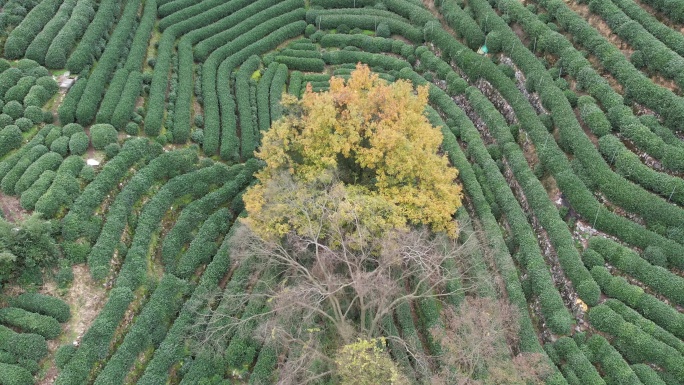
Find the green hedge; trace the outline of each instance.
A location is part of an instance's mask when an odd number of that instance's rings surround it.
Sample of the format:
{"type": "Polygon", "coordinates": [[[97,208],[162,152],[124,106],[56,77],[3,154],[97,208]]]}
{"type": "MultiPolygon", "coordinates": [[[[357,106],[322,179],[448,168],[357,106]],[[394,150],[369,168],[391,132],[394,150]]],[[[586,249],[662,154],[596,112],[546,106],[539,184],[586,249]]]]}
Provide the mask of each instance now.
{"type": "Polygon", "coordinates": [[[74,155],[84,155],[88,149],[89,143],[89,137],[84,133],[75,133],[70,137],[69,144],[69,152],[74,155]]]}
{"type": "Polygon", "coordinates": [[[257,161],[250,160],[243,164],[230,167],[226,180],[230,181],[218,189],[190,203],[182,211],[173,226],[164,239],[161,249],[161,258],[167,272],[175,273],[177,260],[184,246],[193,240],[193,231],[218,207],[224,206],[237,196],[240,191],[252,180],[252,175],[257,169],[257,161]]]}
{"type": "Polygon", "coordinates": [[[256,92],[256,97],[257,117],[258,125],[255,132],[256,136],[256,143],[258,143],[261,131],[267,131],[271,125],[270,108],[269,97],[270,87],[276,72],[279,67],[279,63],[272,62],[263,73],[257,84],[256,92]]]}
{"type": "Polygon", "coordinates": [[[97,240],[88,257],[88,264],[92,276],[98,280],[106,277],[110,269],[110,261],[121,238],[121,234],[128,223],[131,207],[151,188],[155,181],[163,180],[188,171],[197,163],[198,158],[193,147],[181,150],[167,152],[155,158],[146,166],[138,170],[118,195],[109,208],[107,219],[97,240]]]}
{"type": "Polygon", "coordinates": [[[49,170],[42,173],[37,181],[33,183],[30,187],[21,194],[20,199],[20,203],[22,207],[26,210],[33,210],[37,201],[48,189],[51,185],[57,173],[49,170]]]}
{"type": "Polygon", "coordinates": [[[48,339],[56,339],[61,333],[61,326],[55,318],[35,313],[19,308],[8,307],[0,309],[0,322],[20,329],[25,332],[38,334],[48,339]]]}
{"type": "MultiPolygon", "coordinates": [[[[673,258],[684,253],[680,245],[656,233],[647,230],[637,224],[607,210],[585,187],[579,178],[573,173],[565,155],[540,122],[533,108],[511,80],[500,72],[494,64],[464,47],[436,24],[429,24],[425,29],[426,37],[440,48],[443,57],[454,60],[471,77],[485,76],[510,104],[537,148],[544,148],[545,151],[538,153],[542,163],[553,175],[560,188],[576,211],[588,218],[595,218],[595,225],[597,229],[614,235],[627,242],[644,248],[652,244],[667,244],[667,254],[673,258]]],[[[538,84],[541,88],[540,95],[545,106],[552,111],[556,126],[568,128],[560,133],[577,135],[580,140],[576,143],[566,135],[562,138],[565,143],[571,143],[576,147],[582,146],[585,151],[596,151],[591,144],[589,149],[584,143],[587,139],[581,140],[582,130],[579,126],[566,98],[549,77],[544,67],[531,52],[521,45],[505,45],[507,53],[527,75],[534,74],[546,80],[538,84]]],[[[508,39],[518,41],[517,37],[503,21],[495,17],[489,17],[491,25],[508,39]]],[[[487,3],[477,3],[477,11],[482,13],[481,20],[493,12],[487,3]]],[[[519,3],[515,2],[506,2],[507,6],[506,10],[513,16],[519,3]]],[[[611,186],[609,193],[620,194],[625,197],[627,192],[611,186]]],[[[640,205],[647,202],[630,199],[628,203],[640,205]]],[[[598,161],[595,165],[607,169],[598,161]]],[[[655,197],[649,196],[649,201],[655,197]]],[[[581,161],[588,162],[588,158],[581,161]]]]}
{"type": "Polygon", "coordinates": [[[77,0],[67,0],[62,3],[54,16],[42,29],[36,36],[34,40],[29,44],[25,52],[25,57],[34,60],[42,65],[45,65],[45,56],[47,51],[53,40],[69,19],[69,16],[77,4],[77,0]]]}
{"type": "Polygon", "coordinates": [[[302,71],[307,72],[323,72],[325,64],[323,60],[319,58],[313,58],[297,57],[277,55],[275,59],[278,62],[286,65],[290,69],[302,71]]]}
{"type": "MultiPolygon", "coordinates": [[[[225,91],[217,93],[216,77],[217,69],[219,74],[224,74],[254,54],[262,54],[275,48],[284,41],[301,34],[306,26],[305,22],[299,19],[303,18],[303,8],[283,14],[259,25],[248,33],[240,36],[213,52],[204,64],[202,74],[205,114],[204,142],[203,147],[206,154],[214,154],[219,147],[219,118],[218,99],[228,97],[225,91]]],[[[250,17],[250,23],[240,23],[240,27],[259,20],[250,17]]],[[[225,88],[226,81],[218,84],[225,88]]],[[[239,32],[236,28],[232,28],[233,33],[239,32]]],[[[228,140],[234,140],[229,135],[228,140]]],[[[220,105],[228,107],[226,103],[220,105]]]]}
{"type": "Polygon", "coordinates": [[[643,289],[637,286],[631,285],[622,277],[613,277],[607,269],[601,266],[596,266],[590,271],[603,290],[610,297],[615,298],[633,308],[645,317],[679,338],[683,338],[684,334],[684,316],[668,304],[651,295],[644,293],[643,289]]]}
{"type": "Polygon", "coordinates": [[[24,99],[33,85],[35,84],[36,78],[32,76],[24,76],[15,85],[8,89],[4,95],[3,100],[7,102],[14,101],[23,102],[24,99]]]}
{"type": "Polygon", "coordinates": [[[645,64],[652,70],[656,71],[665,77],[674,80],[680,88],[684,84],[684,74],[681,73],[684,69],[684,59],[674,52],[665,44],[646,30],[639,22],[633,20],[628,16],[615,4],[611,1],[603,1],[589,0],[589,7],[590,11],[599,15],[603,19],[613,32],[626,42],[634,49],[643,52],[645,64]]]}
{"type": "Polygon", "coordinates": [[[282,110],[280,102],[282,95],[285,90],[288,74],[288,67],[282,63],[278,67],[274,75],[273,80],[270,86],[269,96],[270,100],[270,105],[271,121],[275,121],[281,118],[282,114],[282,110]]]}
{"type": "MultiPolygon", "coordinates": [[[[44,128],[27,143],[21,146],[21,134],[19,129],[15,127],[14,128],[19,134],[19,138],[15,138],[18,142],[19,149],[3,159],[0,163],[0,180],[6,176],[17,163],[31,150],[35,147],[41,147],[48,151],[47,147],[43,144],[45,137],[51,128],[48,126],[44,128]]],[[[9,141],[0,141],[0,154],[4,149],[8,149],[9,147],[3,148],[3,144],[7,144],[11,145],[12,141],[8,140],[9,141]]],[[[3,135],[2,133],[6,128],[0,131],[0,138],[11,138],[11,135],[3,135]]]]}
{"type": "Polygon", "coordinates": [[[675,349],[657,340],[642,330],[637,326],[626,321],[606,305],[600,305],[589,310],[589,318],[592,325],[602,332],[615,336],[613,343],[623,356],[632,363],[654,363],[678,378],[684,378],[684,357],[675,349]]]}
{"type": "Polygon", "coordinates": [[[677,31],[668,27],[662,23],[651,13],[647,11],[637,4],[632,0],[612,0],[622,11],[632,19],[636,21],[640,24],[660,41],[676,52],[681,56],[684,56],[684,36],[677,31]]]}
{"type": "MultiPolygon", "coordinates": [[[[51,93],[44,87],[40,85],[34,84],[24,98],[23,101],[24,106],[29,107],[29,106],[40,107],[42,106],[52,97],[53,93],[51,93]]],[[[45,115],[43,115],[43,120],[42,118],[39,122],[45,121],[45,115]]]]}
{"type": "Polygon", "coordinates": [[[631,308],[620,301],[615,299],[609,299],[603,303],[608,306],[627,321],[637,326],[658,340],[676,349],[680,354],[684,354],[684,342],[678,338],[651,321],[645,318],[636,311],[631,308]]]}
{"type": "Polygon", "coordinates": [[[635,252],[607,238],[595,237],[589,241],[590,248],[598,252],[610,263],[617,268],[635,278],[670,300],[680,305],[684,305],[684,279],[664,268],[659,266],[653,266],[647,260],[643,259],[635,252]]]}
{"type": "Polygon", "coordinates": [[[442,0],[440,6],[442,14],[447,24],[466,40],[467,46],[473,50],[478,50],[485,42],[485,35],[477,24],[468,13],[463,10],[455,0],[442,0]]]}
{"type": "Polygon", "coordinates": [[[81,340],[78,349],[68,363],[60,372],[55,381],[55,385],[72,385],[81,384],[88,381],[88,377],[94,364],[108,357],[109,346],[117,328],[134,297],[132,292],[125,288],[115,288],[110,291],[107,302],[81,340]]]}
{"type": "MultiPolygon", "coordinates": [[[[626,93],[636,101],[661,114],[665,119],[666,125],[676,130],[684,117],[684,101],[670,90],[654,83],[640,71],[633,66],[616,47],[588,24],[584,18],[576,13],[561,0],[540,0],[539,4],[550,10],[549,14],[559,21],[560,27],[574,35],[577,42],[588,49],[615,78],[624,88],[626,93]]],[[[570,42],[562,46],[550,47],[555,50],[567,47],[570,42]]]]}
{"type": "MultiPolygon", "coordinates": [[[[92,63],[99,55],[97,51],[100,39],[106,38],[111,26],[116,23],[121,12],[121,0],[102,0],[97,7],[97,11],[87,29],[82,33],[82,37],[75,49],[71,52],[71,48],[68,44],[63,47],[51,47],[51,49],[62,49],[64,57],[68,57],[66,64],[66,68],[73,73],[80,73],[84,68],[92,63]]],[[[78,38],[78,33],[74,33],[66,42],[73,44],[78,38]]],[[[74,25],[73,28],[80,32],[80,29],[74,25]]],[[[56,68],[62,68],[65,66],[61,65],[56,68]]],[[[63,55],[59,55],[58,58],[61,59],[63,55]]]]}
{"type": "Polygon", "coordinates": [[[0,159],[6,155],[13,150],[19,148],[23,141],[23,137],[21,131],[18,127],[12,125],[4,128],[0,130],[0,159]]]}
{"type": "Polygon", "coordinates": [[[684,5],[675,0],[644,0],[644,3],[649,5],[653,7],[658,11],[663,13],[667,16],[674,21],[679,23],[684,22],[684,5]]]}
{"type": "Polygon", "coordinates": [[[26,50],[29,45],[56,13],[60,3],[58,0],[47,0],[41,2],[32,9],[24,18],[19,25],[10,32],[4,45],[4,57],[15,60],[23,57],[26,50]]]}
{"type": "MultiPolygon", "coordinates": [[[[154,136],[158,135],[162,124],[164,108],[164,100],[168,83],[168,74],[173,46],[177,37],[184,34],[189,33],[188,37],[192,45],[196,43],[234,25],[252,12],[260,10],[267,6],[266,0],[258,1],[250,6],[250,0],[239,0],[226,3],[198,14],[193,10],[188,11],[194,16],[189,17],[183,12],[175,13],[178,19],[165,23],[165,18],[160,22],[159,27],[164,33],[159,43],[158,54],[149,94],[150,95],[149,106],[145,120],[145,131],[149,134],[154,136]],[[165,30],[172,23],[172,27],[165,30]]],[[[182,51],[187,55],[186,42],[183,38],[182,51]]],[[[196,5],[203,7],[203,3],[196,5]]]]}
{"type": "Polygon", "coordinates": [[[3,71],[0,75],[0,95],[4,96],[6,92],[20,80],[23,76],[22,71],[17,68],[12,67],[3,71]]]}
{"type": "Polygon", "coordinates": [[[19,366],[0,363],[0,384],[5,385],[32,385],[34,382],[32,374],[27,370],[19,366]]]}
{"type": "Polygon", "coordinates": [[[96,123],[111,123],[112,116],[120,100],[121,95],[128,79],[129,71],[124,68],[119,68],[114,74],[110,82],[100,105],[100,107],[96,115],[96,123]]]}
{"type": "Polygon", "coordinates": [[[137,359],[140,353],[151,347],[158,345],[163,340],[170,322],[173,320],[183,301],[183,297],[190,287],[187,282],[167,273],[162,278],[158,285],[124,337],[123,342],[117,347],[116,351],[109,359],[95,381],[94,385],[111,384],[123,384],[126,377],[131,367],[137,359]]]}
{"type": "Polygon", "coordinates": [[[19,117],[15,122],[15,125],[20,128],[21,132],[28,132],[33,126],[33,122],[29,119],[23,117],[19,117]]]}
{"type": "Polygon", "coordinates": [[[76,110],[79,102],[88,82],[87,78],[81,77],[71,87],[58,108],[58,114],[60,123],[64,125],[75,121],[76,110]]]}
{"type": "MultiPolygon", "coordinates": [[[[223,27],[223,31],[218,31],[206,38],[195,46],[195,54],[200,61],[206,60],[213,52],[231,40],[248,32],[254,28],[264,24],[269,25],[272,31],[282,26],[295,20],[303,20],[305,17],[305,12],[301,5],[301,1],[297,0],[288,0],[274,5],[272,1],[266,8],[266,4],[259,2],[255,3],[256,10],[263,7],[263,10],[255,12],[247,7],[225,19],[219,22],[223,27]],[[295,18],[284,18],[283,16],[288,13],[292,13],[295,18]],[[260,3],[259,8],[256,8],[257,3],[260,3]],[[233,24],[225,24],[230,21],[233,24]]],[[[250,43],[257,41],[256,37],[250,43]]]]}
{"type": "MultiPolygon", "coordinates": [[[[250,102],[251,75],[259,68],[260,60],[258,56],[251,56],[248,60],[241,64],[240,68],[237,72],[235,82],[235,90],[238,115],[240,119],[240,140],[241,144],[240,148],[241,158],[246,159],[253,157],[253,153],[256,148],[258,140],[258,130],[257,115],[250,102]]],[[[232,121],[225,121],[224,124],[236,124],[232,121]]],[[[230,114],[230,109],[227,109],[227,113],[230,114]]]]}
{"type": "Polygon", "coordinates": [[[23,116],[24,112],[24,109],[21,103],[17,101],[8,101],[3,107],[2,109],[3,113],[8,115],[13,119],[15,120],[23,116]]]}
{"type": "Polygon", "coordinates": [[[75,198],[80,192],[80,183],[75,177],[69,174],[57,174],[52,184],[45,194],[39,198],[35,205],[35,210],[44,214],[45,218],[52,218],[58,215],[63,208],[69,208],[75,198]]]}
{"type": "Polygon", "coordinates": [[[348,11],[344,9],[336,10],[320,10],[310,9],[306,15],[307,22],[316,26],[319,28],[328,30],[337,28],[341,24],[347,25],[351,28],[357,28],[374,31],[378,23],[386,23],[389,27],[392,34],[400,35],[413,43],[418,44],[423,43],[423,34],[421,29],[412,25],[407,22],[393,18],[370,15],[364,12],[355,15],[353,11],[348,11]]]}
{"type": "Polygon", "coordinates": [[[158,229],[165,213],[177,198],[187,194],[196,199],[206,194],[213,184],[222,183],[229,169],[222,165],[215,165],[175,177],[162,187],[156,195],[146,203],[138,219],[134,237],[116,281],[116,286],[135,289],[141,285],[146,275],[149,246],[154,234],[158,229]]]}
{"type": "Polygon", "coordinates": [[[92,0],[79,0],[70,15],[69,19],[51,42],[45,54],[45,65],[50,69],[65,68],[67,57],[71,52],[77,41],[81,37],[88,27],[95,14],[96,3],[92,0]]]}
{"type": "Polygon", "coordinates": [[[128,71],[140,71],[144,60],[147,54],[148,47],[148,43],[151,37],[152,31],[157,18],[157,0],[146,0],[144,4],[143,12],[135,33],[129,47],[129,51],[124,66],[128,71]]]}
{"type": "Polygon", "coordinates": [[[666,173],[658,172],[643,164],[639,156],[634,153],[625,146],[620,139],[612,135],[606,135],[599,140],[598,147],[605,160],[612,164],[615,171],[624,177],[663,197],[680,205],[684,204],[684,181],[677,177],[674,177],[666,173]]]}
{"type": "Polygon", "coordinates": [[[13,195],[15,185],[20,178],[33,162],[37,161],[43,155],[48,152],[46,146],[37,146],[32,148],[25,154],[19,160],[5,175],[0,183],[2,190],[7,194],[13,195]]]}
{"type": "MultiPolygon", "coordinates": [[[[493,256],[499,271],[504,280],[505,287],[511,302],[521,310],[521,327],[519,333],[521,351],[536,352],[543,353],[527,311],[527,303],[518,277],[518,273],[506,246],[498,224],[492,213],[489,205],[483,195],[481,187],[474,174],[471,164],[465,157],[453,134],[436,113],[429,115],[432,125],[442,126],[443,140],[442,146],[446,150],[451,161],[459,171],[459,177],[463,184],[465,193],[470,197],[476,210],[476,214],[480,219],[488,238],[492,244],[492,250],[496,250],[493,256]]],[[[469,121],[464,113],[452,103],[445,106],[440,106],[441,111],[451,114],[455,117],[457,121],[467,125],[469,121]]],[[[417,84],[424,84],[425,80],[421,80],[416,73],[407,74],[408,70],[404,70],[400,73],[400,77],[407,77],[417,84]]],[[[547,379],[548,383],[561,384],[565,382],[558,371],[554,371],[547,379]]]]}
{"type": "Polygon", "coordinates": [[[64,301],[58,298],[37,293],[24,293],[15,298],[11,298],[9,302],[11,306],[21,308],[25,310],[49,316],[54,318],[61,323],[66,322],[70,319],[71,315],[69,307],[64,301]]]}
{"type": "Polygon", "coordinates": [[[30,360],[39,361],[48,354],[47,342],[43,336],[37,334],[27,333],[18,333],[4,326],[0,326],[0,349],[4,350],[13,355],[15,359],[22,358],[30,360]]]}
{"type": "Polygon", "coordinates": [[[527,164],[526,158],[515,141],[503,117],[485,96],[475,88],[469,87],[466,91],[466,96],[475,110],[487,125],[497,141],[500,149],[502,149],[515,176],[524,192],[528,202],[531,206],[542,225],[546,230],[555,249],[564,272],[572,282],[580,297],[591,306],[599,302],[600,290],[583,264],[574,245],[574,241],[570,232],[560,216],[557,209],[548,197],[546,191],[527,164]]]}
{"type": "Polygon", "coordinates": [[[30,165],[16,182],[12,189],[15,194],[19,195],[29,188],[40,176],[45,170],[56,170],[64,159],[58,154],[53,152],[49,152],[43,155],[30,165]]]}
{"type": "Polygon", "coordinates": [[[593,362],[599,363],[602,369],[604,376],[608,381],[608,383],[612,383],[630,385],[638,385],[641,383],[636,375],[624,359],[602,335],[595,334],[586,341],[586,345],[591,356],[593,362]]]}
{"type": "Polygon", "coordinates": [[[24,113],[24,117],[28,119],[32,122],[32,126],[43,122],[44,116],[43,112],[39,106],[31,105],[30,105],[25,108],[24,113]]]}
{"type": "Polygon", "coordinates": [[[86,224],[90,222],[94,213],[111,191],[116,189],[117,185],[133,165],[138,162],[146,156],[156,157],[146,138],[133,138],[125,142],[119,154],[114,158],[106,162],[93,181],[89,183],[75,201],[72,208],[62,221],[62,235],[66,242],[72,242],[85,234],[86,224]]]}
{"type": "MultiPolygon", "coordinates": [[[[184,344],[178,343],[183,337],[199,312],[209,301],[209,293],[215,289],[230,267],[231,260],[229,250],[229,242],[231,230],[228,236],[226,236],[220,248],[200,278],[199,283],[188,300],[183,306],[179,315],[166,335],[165,339],[155,351],[142,376],[137,383],[141,385],[149,385],[165,383],[169,375],[171,367],[184,358],[186,353],[184,344]]],[[[236,270],[227,286],[231,286],[232,282],[242,275],[240,271],[247,267],[245,281],[250,275],[251,268],[248,263],[243,263],[236,270]]]]}
{"type": "Polygon", "coordinates": [[[574,340],[568,337],[562,337],[556,341],[553,346],[561,359],[565,361],[565,365],[572,369],[573,372],[581,382],[581,384],[606,384],[596,369],[577,345],[574,340]]]}
{"type": "Polygon", "coordinates": [[[660,378],[658,373],[654,369],[647,365],[643,364],[635,364],[630,367],[636,375],[643,384],[656,385],[666,385],[666,382],[660,378]]]}
{"type": "Polygon", "coordinates": [[[76,109],[76,118],[79,123],[86,125],[90,124],[94,121],[98,107],[104,95],[105,89],[111,79],[123,52],[126,50],[129,37],[135,25],[137,12],[140,4],[140,0],[131,0],[127,2],[119,22],[116,26],[109,40],[103,53],[94,69],[89,75],[87,84],[76,109]]]}
{"type": "Polygon", "coordinates": [[[174,114],[173,137],[175,143],[186,143],[190,137],[192,105],[192,100],[194,73],[194,67],[192,50],[192,46],[189,39],[183,37],[178,46],[178,88],[177,92],[178,96],[175,106],[174,114]]]}
{"type": "Polygon", "coordinates": [[[212,257],[218,249],[219,245],[216,241],[220,236],[226,232],[233,216],[227,208],[221,208],[213,214],[203,223],[186,251],[179,260],[174,273],[181,278],[189,279],[199,266],[210,261],[212,257]]]}
{"type": "Polygon", "coordinates": [[[116,143],[118,139],[118,134],[115,127],[109,124],[96,124],[90,127],[90,134],[91,140],[93,147],[97,150],[103,150],[108,144],[112,143],[116,143]]]}
{"type": "Polygon", "coordinates": [[[293,71],[290,75],[289,83],[288,88],[288,93],[292,95],[298,96],[301,94],[303,78],[303,74],[299,71],[293,71]]]}
{"type": "Polygon", "coordinates": [[[141,93],[143,84],[142,81],[142,74],[138,71],[135,70],[130,72],[129,76],[119,100],[119,101],[111,117],[111,124],[118,130],[122,130],[130,120],[137,101],[141,93]]]}

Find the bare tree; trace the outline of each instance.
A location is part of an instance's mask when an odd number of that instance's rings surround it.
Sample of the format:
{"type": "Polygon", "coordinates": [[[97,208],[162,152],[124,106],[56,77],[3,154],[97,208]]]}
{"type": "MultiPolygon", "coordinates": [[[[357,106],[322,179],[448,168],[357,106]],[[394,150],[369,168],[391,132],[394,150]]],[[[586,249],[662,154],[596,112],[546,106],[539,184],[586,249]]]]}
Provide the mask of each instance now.
{"type": "Polygon", "coordinates": [[[431,382],[437,385],[457,384],[462,385],[509,384],[521,385],[543,383],[543,378],[550,373],[541,353],[520,353],[516,355],[510,347],[517,345],[519,327],[517,309],[503,299],[467,297],[458,309],[448,308],[443,309],[444,328],[433,328],[432,333],[434,339],[439,340],[444,351],[441,358],[446,364],[443,370],[435,375],[431,382]]]}
{"type": "MultiPolygon", "coordinates": [[[[458,272],[445,268],[447,259],[459,258],[464,246],[445,236],[436,235],[424,229],[403,228],[386,231],[377,231],[383,227],[372,221],[383,221],[382,213],[368,212],[370,207],[334,181],[318,190],[301,186],[285,176],[272,189],[292,192],[283,196],[280,202],[301,218],[299,227],[276,239],[264,239],[242,223],[231,236],[231,255],[238,264],[255,258],[260,269],[278,272],[277,279],[259,280],[260,289],[225,297],[220,300],[233,304],[233,309],[259,297],[268,304],[269,310],[247,318],[235,312],[221,312],[222,305],[213,313],[201,338],[205,341],[217,340],[217,336],[229,334],[248,324],[258,323],[257,334],[264,340],[277,341],[282,350],[289,349],[288,359],[281,371],[281,383],[306,383],[312,376],[306,375],[312,362],[322,362],[334,369],[334,360],[322,352],[319,342],[322,334],[337,341],[340,346],[351,343],[357,338],[370,339],[388,334],[382,327],[383,318],[392,314],[400,304],[423,298],[453,295],[447,289],[449,280],[459,279],[458,272]],[[323,329],[332,327],[333,332],[323,329]]],[[[413,354],[418,348],[403,344],[413,354]]],[[[315,376],[330,374],[323,370],[315,376]]]]}

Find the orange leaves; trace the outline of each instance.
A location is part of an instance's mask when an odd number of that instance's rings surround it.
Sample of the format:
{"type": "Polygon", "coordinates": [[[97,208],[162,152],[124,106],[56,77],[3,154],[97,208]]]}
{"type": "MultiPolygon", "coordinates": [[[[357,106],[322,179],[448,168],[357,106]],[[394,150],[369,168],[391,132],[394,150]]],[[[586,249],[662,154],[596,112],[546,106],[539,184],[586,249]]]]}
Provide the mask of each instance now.
{"type": "MultiPolygon", "coordinates": [[[[264,185],[279,172],[286,170],[297,180],[306,183],[327,183],[337,178],[347,186],[356,185],[371,196],[385,200],[393,207],[394,219],[388,219],[388,223],[427,224],[437,231],[445,231],[452,236],[456,236],[457,228],[452,216],[461,204],[461,189],[456,183],[457,170],[449,165],[447,159],[437,153],[442,137],[440,130],[430,125],[423,113],[428,99],[428,87],[419,87],[415,92],[410,82],[404,81],[387,84],[365,66],[359,65],[347,82],[340,78],[331,78],[329,92],[314,93],[309,86],[301,101],[286,100],[285,108],[291,112],[273,126],[264,136],[262,146],[257,156],[266,162],[267,167],[256,176],[264,185]]],[[[252,215],[251,209],[261,210],[264,189],[254,188],[245,195],[248,212],[252,215]]]]}

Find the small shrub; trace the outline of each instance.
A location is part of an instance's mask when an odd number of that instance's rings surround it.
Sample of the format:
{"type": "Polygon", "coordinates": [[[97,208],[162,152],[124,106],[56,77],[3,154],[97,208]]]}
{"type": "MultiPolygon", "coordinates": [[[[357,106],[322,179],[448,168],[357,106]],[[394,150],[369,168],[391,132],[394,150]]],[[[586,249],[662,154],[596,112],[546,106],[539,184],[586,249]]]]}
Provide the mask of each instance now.
{"type": "Polygon", "coordinates": [[[110,143],[104,148],[105,154],[107,159],[111,159],[115,157],[119,152],[120,151],[120,147],[118,143],[110,143]]]}
{"type": "Polygon", "coordinates": [[[104,150],[107,145],[111,143],[116,143],[118,139],[118,134],[116,130],[113,125],[107,124],[95,124],[90,128],[91,140],[94,148],[98,150],[104,150]]]}
{"type": "Polygon", "coordinates": [[[43,112],[40,107],[34,106],[28,106],[24,111],[24,118],[26,118],[30,120],[34,125],[43,122],[44,118],[44,116],[43,112]]]}
{"type": "Polygon", "coordinates": [[[85,154],[88,148],[89,143],[89,139],[87,135],[83,132],[79,132],[72,135],[69,141],[69,150],[71,154],[76,155],[81,155],[85,154]]]}
{"type": "Polygon", "coordinates": [[[34,125],[34,123],[29,119],[24,117],[20,117],[22,118],[18,118],[15,122],[15,124],[22,132],[26,132],[30,130],[34,125]]]}
{"type": "Polygon", "coordinates": [[[15,100],[6,103],[3,108],[2,111],[13,119],[15,120],[21,117],[23,117],[24,111],[24,109],[21,103],[15,100]]]}
{"type": "Polygon", "coordinates": [[[55,152],[59,154],[63,157],[67,155],[68,151],[69,143],[69,137],[65,136],[60,136],[60,137],[56,139],[52,142],[50,146],[50,150],[55,152]]]}

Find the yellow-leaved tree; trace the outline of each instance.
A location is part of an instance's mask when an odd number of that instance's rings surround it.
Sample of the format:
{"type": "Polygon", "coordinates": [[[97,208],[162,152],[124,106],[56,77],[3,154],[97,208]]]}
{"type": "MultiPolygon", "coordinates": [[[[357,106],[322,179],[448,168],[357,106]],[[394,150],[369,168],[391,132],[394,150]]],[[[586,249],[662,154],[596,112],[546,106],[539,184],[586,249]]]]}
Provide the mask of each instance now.
{"type": "MultiPolygon", "coordinates": [[[[358,65],[348,81],[333,77],[328,92],[314,93],[309,86],[301,101],[291,96],[284,98],[286,116],[276,123],[264,134],[260,151],[255,155],[266,162],[266,167],[256,175],[260,183],[250,189],[244,197],[249,217],[247,221],[252,229],[264,237],[281,236],[292,230],[297,231],[308,219],[296,213],[288,212],[283,205],[270,205],[268,199],[287,200],[286,196],[271,196],[267,191],[269,182],[279,178],[279,174],[286,173],[309,188],[317,183],[327,185],[334,182],[353,189],[353,196],[363,197],[366,210],[375,211],[369,203],[376,202],[385,230],[423,224],[436,232],[446,232],[451,238],[456,236],[458,227],[452,216],[461,204],[461,189],[455,182],[458,171],[449,165],[447,157],[439,153],[442,136],[440,129],[432,126],[424,114],[428,96],[428,87],[419,87],[415,93],[410,82],[402,80],[389,84],[382,80],[366,66],[358,65]]],[[[289,191],[291,197],[303,191],[289,191]]]]}
{"type": "MultiPolygon", "coordinates": [[[[428,95],[427,87],[415,89],[406,80],[387,85],[365,66],[358,66],[347,82],[340,78],[332,78],[329,92],[314,93],[309,86],[302,99],[284,97],[284,116],[263,135],[262,146],[256,155],[266,166],[257,174],[258,182],[243,195],[248,215],[232,233],[230,240],[231,259],[237,263],[256,263],[263,272],[254,286],[260,289],[224,296],[220,307],[211,315],[199,346],[211,347],[212,343],[239,331],[244,323],[257,324],[255,337],[274,350],[292,352],[279,368],[279,384],[305,384],[320,379],[345,383],[402,385],[404,377],[391,360],[389,351],[409,353],[418,367],[427,368],[431,366],[419,340],[405,341],[390,326],[397,307],[416,301],[450,298],[463,292],[455,262],[466,250],[457,240],[458,228],[453,216],[461,202],[461,190],[456,182],[457,172],[439,152],[442,136],[440,130],[430,125],[424,113],[428,95]],[[231,315],[227,309],[265,299],[268,311],[245,320],[231,315]]],[[[251,363],[232,360],[230,366],[238,368],[251,363]]]]}

